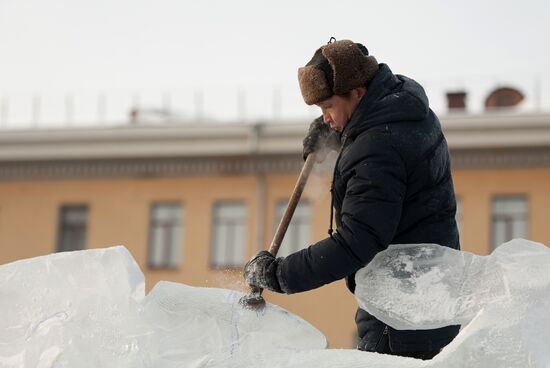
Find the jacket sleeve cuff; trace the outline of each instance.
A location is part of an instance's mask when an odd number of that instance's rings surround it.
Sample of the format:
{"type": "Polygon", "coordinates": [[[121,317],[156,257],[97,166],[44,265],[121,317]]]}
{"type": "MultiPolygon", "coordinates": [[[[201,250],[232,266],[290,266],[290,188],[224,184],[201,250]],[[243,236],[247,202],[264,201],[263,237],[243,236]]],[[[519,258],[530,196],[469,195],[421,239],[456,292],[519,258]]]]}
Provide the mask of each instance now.
{"type": "Polygon", "coordinates": [[[287,294],[291,294],[294,293],[289,287],[284,278],[282,274],[282,269],[283,269],[282,265],[284,261],[284,258],[277,258],[276,263],[277,261],[276,276],[277,280],[282,291],[283,292],[287,294]]]}

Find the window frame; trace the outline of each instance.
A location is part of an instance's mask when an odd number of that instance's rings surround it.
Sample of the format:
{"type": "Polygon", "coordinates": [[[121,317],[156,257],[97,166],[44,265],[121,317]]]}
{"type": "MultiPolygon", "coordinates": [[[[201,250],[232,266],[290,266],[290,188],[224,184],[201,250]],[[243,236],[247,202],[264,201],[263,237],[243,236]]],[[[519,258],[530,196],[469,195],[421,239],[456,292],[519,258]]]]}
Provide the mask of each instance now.
{"type": "MultiPolygon", "coordinates": [[[[211,229],[211,237],[209,249],[209,267],[216,270],[235,269],[240,269],[245,265],[246,251],[248,248],[248,217],[249,217],[247,200],[241,199],[230,199],[228,200],[217,200],[212,204],[211,229]],[[219,222],[220,220],[217,209],[224,205],[242,205],[244,214],[243,218],[232,224],[237,226],[242,225],[243,227],[243,236],[244,242],[242,245],[242,250],[243,256],[239,264],[231,264],[226,261],[222,264],[219,264],[214,261],[214,254],[218,249],[216,233],[217,233],[217,226],[220,226],[219,222]]],[[[226,245],[226,249],[231,248],[226,245]]],[[[227,225],[227,223],[223,224],[222,225],[227,225]]],[[[233,242],[236,239],[232,239],[233,242]]]]}
{"type": "MultiPolygon", "coordinates": [[[[172,201],[168,200],[152,201],[149,207],[148,237],[147,250],[147,268],[154,270],[179,270],[183,266],[184,258],[184,237],[185,225],[184,221],[185,215],[185,205],[180,201],[176,200],[172,201]],[[173,224],[178,231],[179,229],[179,243],[166,246],[166,241],[162,248],[163,254],[162,261],[157,264],[153,264],[152,260],[153,244],[153,240],[155,225],[160,224],[162,228],[166,223],[173,224]],[[170,221],[162,221],[154,218],[153,212],[157,206],[175,206],[179,207],[179,220],[170,219],[170,221]],[[179,247],[179,251],[177,253],[179,256],[174,265],[170,263],[172,251],[173,251],[172,247],[179,247]]],[[[173,239],[171,230],[167,232],[171,235],[170,239],[173,239]]],[[[173,229],[174,227],[169,228],[173,229]]]]}
{"type": "MultiPolygon", "coordinates": [[[[501,218],[508,219],[510,218],[509,214],[505,215],[500,214],[496,215],[494,209],[496,201],[501,200],[509,200],[520,199],[525,201],[525,212],[520,220],[523,220],[525,223],[525,238],[529,237],[530,209],[529,203],[530,203],[528,194],[498,194],[492,196],[491,199],[490,212],[491,210],[490,231],[490,247],[491,251],[495,250],[499,246],[502,244],[495,244],[496,238],[495,226],[498,220],[499,221],[503,219],[501,218]]],[[[512,238],[505,241],[506,242],[511,240],[515,238],[512,233],[512,238]]],[[[506,225],[506,230],[508,231],[510,225],[506,225]]],[[[512,219],[513,220],[519,219],[517,217],[512,219]]],[[[506,235],[505,238],[509,238],[506,235]]],[[[514,221],[510,221],[513,223],[514,221]]]]}
{"type": "Polygon", "coordinates": [[[82,250],[86,249],[89,223],[90,207],[87,203],[65,203],[58,206],[57,225],[57,235],[55,248],[55,252],[66,252],[82,250]],[[81,243],[79,248],[71,248],[63,249],[65,248],[62,243],[65,238],[64,234],[68,231],[74,231],[75,227],[79,228],[83,232],[81,243]],[[66,221],[67,217],[66,213],[72,209],[83,209],[85,218],[83,222],[77,225],[68,223],[71,221],[66,221]]]}
{"type": "MultiPolygon", "coordinates": [[[[283,255],[287,255],[286,251],[289,244],[284,242],[290,242],[290,246],[292,246],[292,251],[288,252],[288,255],[298,251],[311,244],[313,224],[312,220],[313,210],[311,201],[304,197],[297,205],[296,209],[287,229],[280,249],[284,251],[283,255]],[[297,239],[288,240],[290,235],[294,234],[291,229],[298,229],[302,222],[296,220],[301,220],[301,218],[296,217],[296,211],[301,206],[308,206],[309,216],[305,221],[309,228],[307,236],[306,244],[298,244],[300,236],[299,231],[296,231],[296,235],[297,239]]],[[[275,212],[273,228],[273,235],[275,233],[290,199],[280,198],[275,201],[275,212]]]]}

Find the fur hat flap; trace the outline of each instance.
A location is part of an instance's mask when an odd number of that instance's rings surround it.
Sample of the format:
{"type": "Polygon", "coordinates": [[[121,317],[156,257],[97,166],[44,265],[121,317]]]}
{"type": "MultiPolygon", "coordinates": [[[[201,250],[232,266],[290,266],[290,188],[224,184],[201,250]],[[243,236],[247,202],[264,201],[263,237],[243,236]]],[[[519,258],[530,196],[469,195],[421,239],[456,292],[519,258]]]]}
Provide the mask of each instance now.
{"type": "Polygon", "coordinates": [[[299,83],[303,98],[306,104],[312,105],[332,96],[333,92],[327,82],[324,72],[311,64],[310,66],[301,67],[298,71],[298,75],[299,83]]]}
{"type": "Polygon", "coordinates": [[[353,41],[347,40],[340,40],[327,45],[322,50],[323,54],[329,62],[334,72],[334,86],[333,90],[334,94],[343,95],[351,90],[365,85],[368,81],[372,80],[378,69],[378,62],[374,57],[365,55],[357,45],[353,41]]]}

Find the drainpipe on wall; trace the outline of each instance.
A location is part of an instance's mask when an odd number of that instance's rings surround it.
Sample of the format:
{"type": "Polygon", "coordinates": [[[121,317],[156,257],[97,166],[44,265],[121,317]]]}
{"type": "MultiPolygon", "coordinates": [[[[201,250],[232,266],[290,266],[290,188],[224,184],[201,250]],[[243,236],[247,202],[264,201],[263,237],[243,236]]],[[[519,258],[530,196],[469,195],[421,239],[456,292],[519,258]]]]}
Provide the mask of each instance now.
{"type": "Polygon", "coordinates": [[[258,252],[265,249],[268,245],[264,244],[265,240],[265,216],[267,197],[267,182],[266,177],[264,173],[256,173],[257,193],[257,210],[256,229],[255,250],[258,252]]]}
{"type": "Polygon", "coordinates": [[[258,252],[262,250],[266,249],[265,238],[265,213],[267,205],[267,182],[265,173],[263,168],[258,165],[259,161],[259,137],[261,133],[262,125],[260,122],[251,126],[249,137],[249,142],[250,156],[253,160],[254,170],[256,181],[256,191],[257,215],[256,222],[254,252],[258,252]]]}

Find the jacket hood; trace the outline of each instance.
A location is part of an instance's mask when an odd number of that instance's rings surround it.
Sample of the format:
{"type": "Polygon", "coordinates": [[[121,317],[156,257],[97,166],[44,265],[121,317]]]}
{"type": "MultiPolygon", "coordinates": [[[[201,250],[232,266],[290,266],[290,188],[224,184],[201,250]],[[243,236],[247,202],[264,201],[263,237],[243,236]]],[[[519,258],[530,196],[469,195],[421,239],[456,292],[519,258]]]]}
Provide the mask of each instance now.
{"type": "Polygon", "coordinates": [[[386,64],[380,64],[379,70],[372,81],[367,87],[367,91],[352,116],[345,128],[342,135],[352,139],[365,130],[377,125],[396,122],[423,120],[429,112],[429,102],[423,87],[415,81],[407,77],[400,75],[394,75],[390,69],[386,64]]]}

